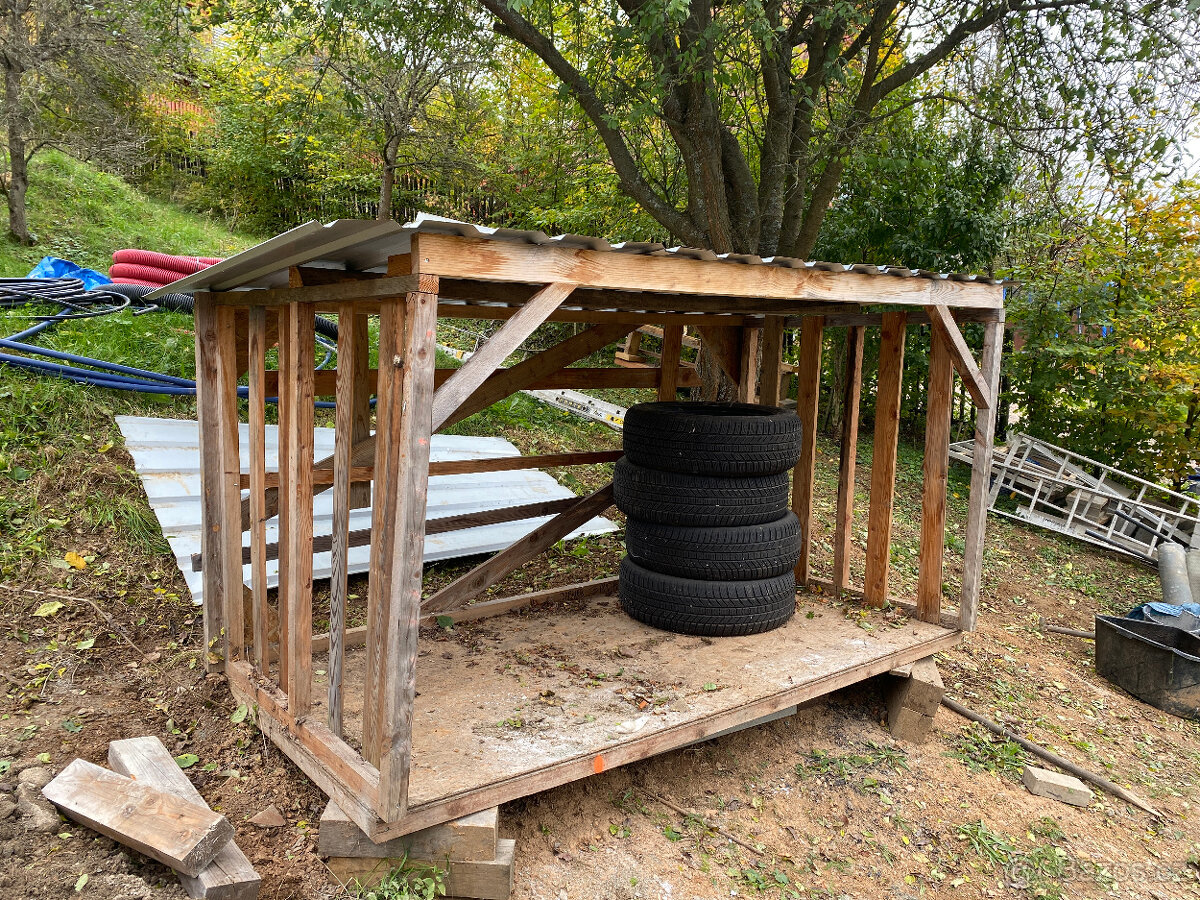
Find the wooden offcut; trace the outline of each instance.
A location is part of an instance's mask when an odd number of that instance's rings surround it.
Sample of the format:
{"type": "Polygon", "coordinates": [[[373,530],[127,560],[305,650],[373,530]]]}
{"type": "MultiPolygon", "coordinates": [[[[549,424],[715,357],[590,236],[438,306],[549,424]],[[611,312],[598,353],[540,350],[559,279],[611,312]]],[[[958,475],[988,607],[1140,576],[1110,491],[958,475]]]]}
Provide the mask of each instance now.
{"type": "MultiPolygon", "coordinates": [[[[140,784],[162,791],[199,806],[207,806],[200,794],[158,738],[151,736],[112,741],[109,745],[108,764],[115,772],[133,778],[140,784]]],[[[195,876],[179,873],[179,879],[189,897],[199,900],[254,900],[259,894],[260,878],[248,858],[232,839],[221,848],[211,862],[195,876]]]]}
{"type": "Polygon", "coordinates": [[[64,815],[110,838],[189,876],[198,876],[233,837],[235,831],[226,819],[203,805],[181,799],[175,795],[108,770],[82,759],[75,759],[41,791],[64,815]]]}

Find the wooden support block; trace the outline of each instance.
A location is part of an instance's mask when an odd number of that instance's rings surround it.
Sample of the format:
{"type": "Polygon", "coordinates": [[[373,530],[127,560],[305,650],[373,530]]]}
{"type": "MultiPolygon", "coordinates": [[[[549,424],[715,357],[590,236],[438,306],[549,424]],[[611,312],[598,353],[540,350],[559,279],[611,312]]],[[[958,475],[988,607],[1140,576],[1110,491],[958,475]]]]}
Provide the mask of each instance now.
{"type": "Polygon", "coordinates": [[[408,857],[415,859],[470,861],[494,861],[497,856],[498,826],[498,806],[380,843],[373,842],[334,801],[330,801],[322,814],[319,825],[318,852],[323,856],[379,859],[408,857]]]}
{"type": "MultiPolygon", "coordinates": [[[[109,742],[108,763],[117,773],[136,779],[138,783],[164,792],[198,805],[207,806],[202,797],[157,737],[140,737],[109,742]]],[[[259,896],[260,877],[239,847],[231,839],[196,877],[179,873],[180,881],[189,897],[207,900],[253,900],[259,896]]]]}
{"type": "Polygon", "coordinates": [[[898,677],[893,673],[889,696],[889,707],[894,700],[898,704],[928,716],[933,716],[939,708],[945,689],[932,657],[926,657],[908,666],[908,675],[898,677]]]}
{"type": "Polygon", "coordinates": [[[899,706],[894,708],[889,705],[889,716],[888,721],[889,729],[896,738],[903,741],[920,744],[925,742],[932,731],[933,717],[925,715],[907,707],[899,706]]]}
{"type": "Polygon", "coordinates": [[[219,851],[233,838],[234,829],[225,818],[204,806],[189,802],[81,759],[76,759],[43,789],[43,795],[69,817],[180,872],[196,876],[213,861],[219,851]]]}
{"type": "Polygon", "coordinates": [[[422,861],[401,858],[381,859],[346,857],[331,857],[326,863],[335,881],[352,890],[356,881],[363,887],[376,885],[391,869],[404,865],[408,867],[434,866],[446,872],[445,885],[447,898],[472,898],[476,900],[507,900],[512,891],[514,874],[515,840],[507,839],[498,841],[497,858],[491,861],[440,860],[422,861]]]}

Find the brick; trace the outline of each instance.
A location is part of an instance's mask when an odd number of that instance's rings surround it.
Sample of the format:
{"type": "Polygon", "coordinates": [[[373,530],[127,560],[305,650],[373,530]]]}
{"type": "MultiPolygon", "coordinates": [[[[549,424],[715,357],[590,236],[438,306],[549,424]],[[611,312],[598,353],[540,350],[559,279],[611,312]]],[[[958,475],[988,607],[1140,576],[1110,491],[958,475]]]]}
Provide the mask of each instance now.
{"type": "Polygon", "coordinates": [[[1037,796],[1049,797],[1075,806],[1086,807],[1090,805],[1094,796],[1092,791],[1080,780],[1072,776],[1032,766],[1026,766],[1023,771],[1022,780],[1029,792],[1037,796]]]}

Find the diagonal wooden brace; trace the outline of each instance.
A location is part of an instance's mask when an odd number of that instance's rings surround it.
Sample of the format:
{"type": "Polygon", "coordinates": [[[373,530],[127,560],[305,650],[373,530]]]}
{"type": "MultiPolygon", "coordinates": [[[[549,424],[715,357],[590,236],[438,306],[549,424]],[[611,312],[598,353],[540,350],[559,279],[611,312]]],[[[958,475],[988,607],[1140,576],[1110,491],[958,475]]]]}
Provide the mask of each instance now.
{"type": "Polygon", "coordinates": [[[994,402],[990,388],[975,360],[947,306],[940,303],[927,307],[933,332],[949,349],[954,368],[960,376],[976,407],[980,409],[991,409],[994,402]]]}
{"type": "Polygon", "coordinates": [[[421,614],[441,613],[461,608],[489,586],[506,577],[522,565],[609,507],[613,501],[613,484],[609,484],[588,496],[583,498],[548,522],[536,528],[523,538],[437,592],[422,603],[421,614]]]}

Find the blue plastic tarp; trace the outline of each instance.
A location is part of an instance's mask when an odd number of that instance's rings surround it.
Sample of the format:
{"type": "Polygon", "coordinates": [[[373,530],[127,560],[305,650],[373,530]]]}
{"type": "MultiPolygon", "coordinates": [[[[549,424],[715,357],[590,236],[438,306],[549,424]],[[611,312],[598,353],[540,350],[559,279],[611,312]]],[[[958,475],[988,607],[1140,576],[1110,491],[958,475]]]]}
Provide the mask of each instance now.
{"type": "Polygon", "coordinates": [[[79,266],[72,262],[54,257],[46,256],[28,274],[28,278],[58,278],[65,277],[76,278],[82,281],[85,289],[90,290],[99,286],[112,283],[109,277],[97,271],[79,266]]]}
{"type": "Polygon", "coordinates": [[[1158,601],[1145,603],[1135,608],[1125,616],[1129,619],[1152,622],[1181,628],[1186,631],[1200,631],[1200,603],[1193,603],[1178,605],[1158,601]]]}

